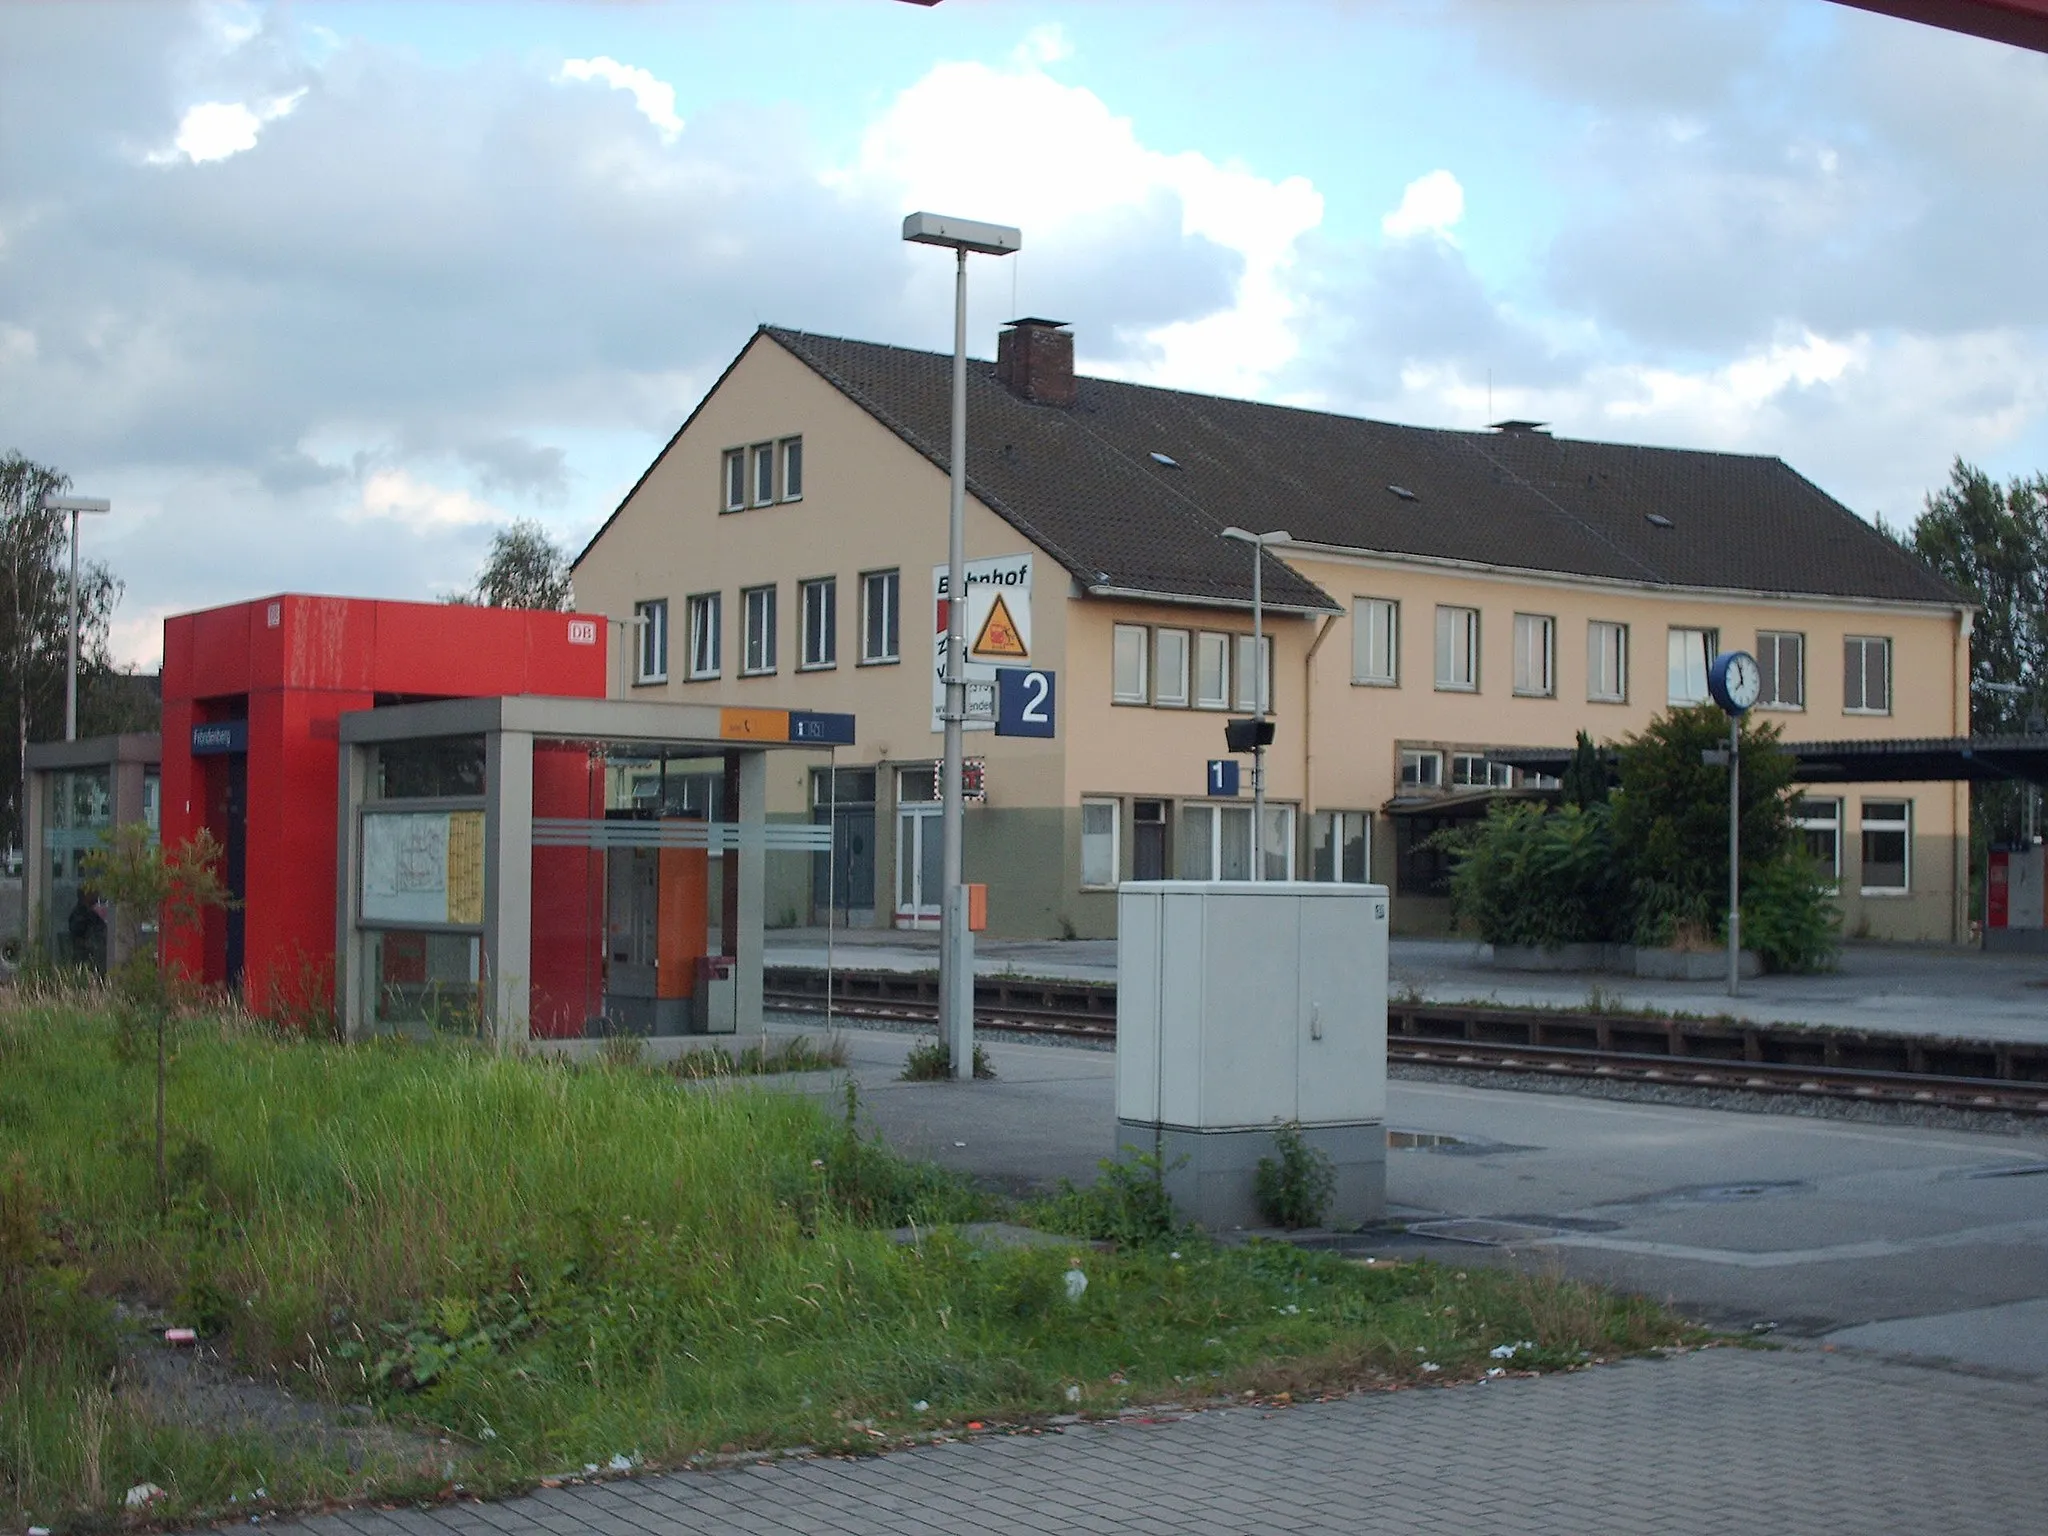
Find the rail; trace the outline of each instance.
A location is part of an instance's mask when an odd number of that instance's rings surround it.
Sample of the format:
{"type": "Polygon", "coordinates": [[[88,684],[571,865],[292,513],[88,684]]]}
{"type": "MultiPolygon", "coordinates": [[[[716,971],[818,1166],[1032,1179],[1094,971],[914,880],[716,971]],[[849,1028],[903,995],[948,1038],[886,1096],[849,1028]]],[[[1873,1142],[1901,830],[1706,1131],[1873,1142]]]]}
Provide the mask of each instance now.
{"type": "MultiPolygon", "coordinates": [[[[1391,1062],[1501,1072],[2048,1115],[2048,1043],[1964,1040],[1749,1022],[1725,1018],[1678,1018],[1389,1000],[1389,1058],[1391,1062]]],[[[1108,983],[983,975],[976,980],[976,1020],[991,1029],[1102,1042],[1115,1039],[1116,987],[1108,983]]],[[[932,1022],[938,1017],[936,975],[853,970],[833,974],[832,1011],[853,1020],[932,1022]]],[[[826,972],[810,968],[770,967],[764,979],[767,1005],[786,1012],[824,1012],[826,972]]]]}

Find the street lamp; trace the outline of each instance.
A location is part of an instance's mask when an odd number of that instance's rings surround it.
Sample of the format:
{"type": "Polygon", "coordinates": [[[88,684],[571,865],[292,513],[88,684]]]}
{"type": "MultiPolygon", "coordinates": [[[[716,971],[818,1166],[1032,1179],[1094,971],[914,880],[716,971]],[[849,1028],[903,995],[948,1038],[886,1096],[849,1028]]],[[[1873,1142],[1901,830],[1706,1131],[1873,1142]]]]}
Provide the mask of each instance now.
{"type": "Polygon", "coordinates": [[[70,568],[68,596],[66,700],[65,741],[75,740],[77,735],[77,667],[79,640],[78,602],[79,516],[84,513],[103,514],[110,512],[110,501],[103,498],[60,496],[46,493],[42,499],[43,510],[70,513],[70,568]]]}
{"type": "Polygon", "coordinates": [[[1253,576],[1253,612],[1254,640],[1252,664],[1255,676],[1254,704],[1259,727],[1254,730],[1252,775],[1254,810],[1252,845],[1253,881],[1264,881],[1264,815],[1265,805],[1263,763],[1265,733],[1262,729],[1269,709],[1263,628],[1262,573],[1264,551],[1268,546],[1292,544],[1291,535],[1283,529],[1257,534],[1232,525],[1221,532],[1223,537],[1252,545],[1254,549],[1253,576]]]}
{"type": "Polygon", "coordinates": [[[969,252],[1000,256],[1017,252],[1022,234],[1014,228],[919,212],[905,216],[901,237],[907,242],[952,248],[956,264],[949,470],[948,614],[944,673],[942,803],[942,868],[940,1030],[948,1045],[954,1079],[973,1080],[973,955],[963,874],[963,780],[965,697],[965,583],[964,524],[966,432],[966,259],[969,252]]]}

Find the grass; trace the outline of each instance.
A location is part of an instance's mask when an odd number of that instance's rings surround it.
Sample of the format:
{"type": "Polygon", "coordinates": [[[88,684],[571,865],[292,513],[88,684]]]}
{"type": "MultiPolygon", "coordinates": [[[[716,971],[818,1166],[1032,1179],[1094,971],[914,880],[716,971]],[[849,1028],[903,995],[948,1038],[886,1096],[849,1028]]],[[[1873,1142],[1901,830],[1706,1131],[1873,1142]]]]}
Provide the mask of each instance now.
{"type": "Polygon", "coordinates": [[[451,1481],[496,1492],[612,1459],[669,1465],[711,1452],[802,1445],[863,1450],[964,1424],[1252,1392],[1297,1392],[1482,1374],[1496,1345],[1533,1340],[1512,1363],[1558,1366],[1690,1339],[1685,1327],[1651,1305],[1549,1278],[1419,1264],[1369,1267],[1272,1243],[1224,1249],[1183,1231],[1133,1231],[1118,1249],[981,1247],[951,1225],[1003,1212],[950,1173],[899,1159],[863,1133],[855,1100],[839,1112],[743,1084],[705,1095],[659,1067],[602,1063],[571,1068],[446,1043],[340,1046],[274,1037],[240,1019],[190,1018],[179,1023],[169,1093],[177,1208],[168,1223],[155,1217],[147,1071],[114,1050],[114,1028],[90,997],[0,1006],[0,1520],[87,1529],[115,1515],[128,1486],[152,1481],[168,1491],[152,1517],[189,1521],[247,1508],[259,1485],[272,1505],[433,1494],[451,1481]],[[369,1456],[193,1427],[155,1405],[120,1367],[115,1297],[205,1329],[238,1364],[314,1399],[368,1405],[385,1425],[416,1432],[369,1456]],[[1072,1266],[1089,1282],[1069,1300],[1072,1266]]]}

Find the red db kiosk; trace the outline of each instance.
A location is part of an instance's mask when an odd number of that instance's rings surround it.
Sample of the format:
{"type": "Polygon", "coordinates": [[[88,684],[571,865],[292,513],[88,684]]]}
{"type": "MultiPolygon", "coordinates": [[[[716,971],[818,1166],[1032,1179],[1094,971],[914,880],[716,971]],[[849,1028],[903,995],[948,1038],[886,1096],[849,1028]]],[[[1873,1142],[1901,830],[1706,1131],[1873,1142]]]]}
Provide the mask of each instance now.
{"type": "MultiPolygon", "coordinates": [[[[169,936],[164,959],[199,980],[238,988],[249,1008],[271,1014],[328,1006],[333,995],[340,715],[400,703],[526,694],[603,699],[607,681],[605,620],[591,615],[285,594],[167,619],[164,643],[161,792],[162,841],[173,847],[206,827],[226,850],[226,881],[240,905],[233,912],[209,914],[204,932],[169,936]]],[[[585,750],[535,753],[534,809],[572,816],[602,815],[603,785],[585,750]]],[[[578,892],[556,887],[554,895],[582,905],[578,892]]]]}

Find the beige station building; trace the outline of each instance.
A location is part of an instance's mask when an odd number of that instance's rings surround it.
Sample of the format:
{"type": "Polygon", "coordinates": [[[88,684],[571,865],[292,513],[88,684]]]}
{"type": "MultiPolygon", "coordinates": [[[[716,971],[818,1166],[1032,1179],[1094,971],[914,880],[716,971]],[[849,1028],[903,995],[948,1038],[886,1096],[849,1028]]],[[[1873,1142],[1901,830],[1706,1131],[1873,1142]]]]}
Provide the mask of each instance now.
{"type": "MultiPolygon", "coordinates": [[[[1425,429],[1075,375],[1073,334],[1057,322],[1022,318],[1002,330],[997,361],[968,364],[969,678],[988,682],[1002,666],[1047,673],[1051,737],[969,734],[981,782],[966,819],[966,879],[986,883],[991,937],[1110,936],[1120,880],[1252,876],[1249,758],[1236,795],[1210,794],[1227,718],[1253,708],[1252,546],[1221,536],[1226,527],[1292,535],[1262,557],[1273,741],[1267,760],[1269,877],[1387,883],[1397,933],[1446,930],[1445,867],[1430,835],[1501,793],[1543,788],[1499,755],[1636,733],[1669,704],[1704,699],[1707,660],[1720,649],[1752,650],[1765,674],[1760,714],[1794,743],[1967,736],[1970,611],[1966,598],[1779,459],[1569,440],[1517,421],[1487,431],[1425,429]]],[[[781,818],[837,822],[835,856],[784,873],[769,894],[769,923],[823,923],[828,900],[850,926],[935,926],[939,908],[937,659],[947,524],[950,356],[761,327],[575,562],[576,607],[615,621],[619,696],[854,713],[859,737],[827,767],[776,770],[769,803],[781,818]]],[[[1813,849],[1834,867],[1848,935],[1960,943],[1969,931],[1966,783],[1804,784],[1799,809],[1813,849]]],[[[690,809],[690,779],[660,775],[641,792],[690,809]]]]}

